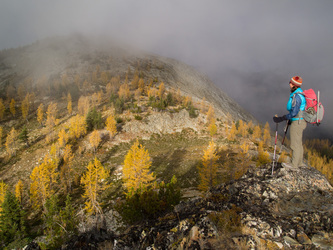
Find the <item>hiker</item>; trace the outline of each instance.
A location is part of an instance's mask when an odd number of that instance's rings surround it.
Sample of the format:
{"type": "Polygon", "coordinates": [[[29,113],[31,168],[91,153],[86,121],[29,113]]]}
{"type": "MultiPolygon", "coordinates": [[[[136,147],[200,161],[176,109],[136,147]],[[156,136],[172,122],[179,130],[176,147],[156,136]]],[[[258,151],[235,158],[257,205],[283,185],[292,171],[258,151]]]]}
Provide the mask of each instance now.
{"type": "Polygon", "coordinates": [[[287,109],[289,113],[280,117],[273,117],[274,123],[279,123],[285,120],[288,120],[290,127],[290,147],[292,151],[292,155],[291,164],[287,163],[282,163],[282,167],[296,168],[300,166],[304,166],[303,159],[303,147],[302,142],[303,132],[307,124],[305,120],[303,119],[302,114],[305,109],[306,105],[306,101],[304,95],[298,93],[304,92],[301,88],[302,82],[302,78],[299,76],[295,76],[290,79],[289,85],[291,93],[287,105],[287,109]]]}

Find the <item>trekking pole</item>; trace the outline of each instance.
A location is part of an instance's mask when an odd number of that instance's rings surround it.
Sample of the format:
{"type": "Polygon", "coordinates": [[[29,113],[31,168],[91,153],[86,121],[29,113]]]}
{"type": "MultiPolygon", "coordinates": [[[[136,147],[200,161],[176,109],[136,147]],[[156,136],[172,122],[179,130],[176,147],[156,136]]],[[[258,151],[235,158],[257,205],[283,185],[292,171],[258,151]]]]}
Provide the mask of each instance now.
{"type": "Polygon", "coordinates": [[[273,160],[272,169],[272,176],[273,174],[274,168],[276,157],[276,147],[277,143],[278,131],[278,123],[276,123],[275,139],[274,152],[273,160]]]}

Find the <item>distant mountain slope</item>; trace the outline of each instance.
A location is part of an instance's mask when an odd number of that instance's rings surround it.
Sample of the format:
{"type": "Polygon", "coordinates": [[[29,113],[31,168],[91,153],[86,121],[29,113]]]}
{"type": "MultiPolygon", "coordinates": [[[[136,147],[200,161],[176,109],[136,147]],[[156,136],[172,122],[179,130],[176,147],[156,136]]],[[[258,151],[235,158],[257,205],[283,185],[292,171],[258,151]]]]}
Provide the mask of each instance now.
{"type": "Polygon", "coordinates": [[[176,60],[133,50],[134,49],[124,46],[118,46],[111,42],[104,40],[95,40],[86,38],[79,35],[74,35],[67,37],[59,37],[49,38],[21,48],[1,51],[0,56],[0,87],[3,88],[12,83],[17,86],[24,78],[29,77],[36,79],[43,77],[50,78],[61,75],[65,73],[72,74],[83,72],[88,69],[94,68],[99,65],[101,69],[107,71],[113,76],[125,77],[130,69],[133,73],[138,67],[143,75],[147,75],[155,77],[159,81],[165,83],[167,87],[171,87],[191,96],[199,101],[203,98],[214,105],[216,112],[225,117],[229,113],[234,120],[242,119],[247,121],[255,119],[239,105],[220,89],[216,87],[208,77],[200,73],[190,66],[176,60]]]}

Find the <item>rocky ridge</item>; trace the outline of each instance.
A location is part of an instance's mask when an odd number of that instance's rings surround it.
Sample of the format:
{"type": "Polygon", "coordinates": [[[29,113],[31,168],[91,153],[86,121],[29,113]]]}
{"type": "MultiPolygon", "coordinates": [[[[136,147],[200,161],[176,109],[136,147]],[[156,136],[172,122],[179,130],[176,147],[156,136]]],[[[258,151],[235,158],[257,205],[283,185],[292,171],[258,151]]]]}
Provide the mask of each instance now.
{"type": "Polygon", "coordinates": [[[107,245],[111,249],[236,249],[242,247],[246,249],[333,249],[333,188],[321,173],[309,166],[295,169],[286,169],[278,165],[272,177],[271,168],[268,164],[259,168],[252,166],[242,178],[218,186],[206,193],[205,197],[197,198],[181,203],[175,207],[173,212],[162,217],[157,221],[147,221],[129,228],[120,236],[105,227],[93,232],[88,232],[75,237],[64,249],[74,249],[79,246],[83,249],[96,249],[107,245]],[[228,227],[228,232],[224,230],[228,227]]]}

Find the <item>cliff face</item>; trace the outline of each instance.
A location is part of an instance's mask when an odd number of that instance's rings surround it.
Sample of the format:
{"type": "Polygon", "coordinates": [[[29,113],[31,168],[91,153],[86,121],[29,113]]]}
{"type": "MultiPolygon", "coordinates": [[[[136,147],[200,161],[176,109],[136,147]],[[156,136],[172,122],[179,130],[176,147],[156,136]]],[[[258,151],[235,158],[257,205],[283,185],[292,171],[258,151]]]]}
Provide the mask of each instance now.
{"type": "Polygon", "coordinates": [[[84,244],[84,240],[88,238],[97,240],[89,242],[95,246],[108,245],[114,249],[236,249],[242,247],[249,249],[333,249],[333,243],[333,189],[324,176],[312,167],[303,167],[296,169],[284,169],[279,164],[272,177],[270,166],[256,168],[252,167],[241,179],[221,185],[206,193],[205,197],[183,202],[176,206],[173,211],[157,221],[148,221],[142,224],[130,227],[123,235],[116,235],[105,228],[92,234],[88,233],[74,239],[66,246],[68,250],[76,244],[84,244]]]}

